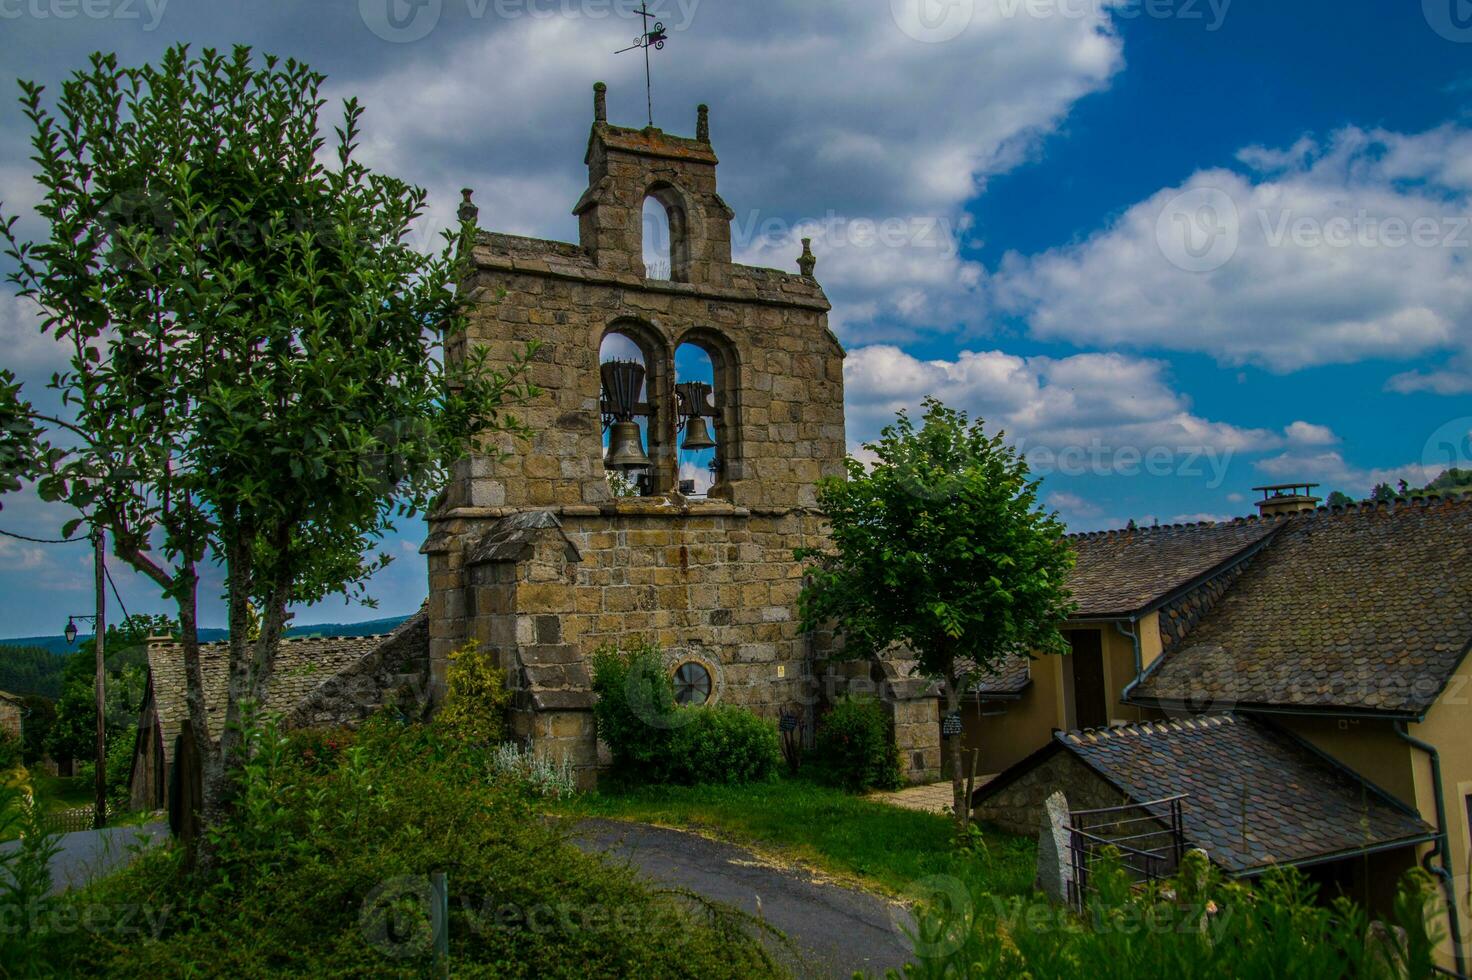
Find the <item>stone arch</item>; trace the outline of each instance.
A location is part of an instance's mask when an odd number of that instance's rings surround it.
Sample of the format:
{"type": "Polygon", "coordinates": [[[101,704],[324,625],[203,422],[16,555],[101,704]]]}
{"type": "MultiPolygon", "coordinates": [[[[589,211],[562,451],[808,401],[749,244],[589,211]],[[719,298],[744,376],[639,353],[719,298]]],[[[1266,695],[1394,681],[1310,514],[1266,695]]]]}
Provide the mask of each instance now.
{"type": "MultiPolygon", "coordinates": [[[[674,446],[673,348],[663,333],[651,323],[631,317],[619,317],[605,326],[599,338],[599,366],[606,360],[603,351],[610,337],[619,336],[633,344],[645,366],[645,401],[649,410],[644,428],[645,450],[651,461],[648,495],[664,494],[674,487],[677,471],[674,446]]],[[[601,379],[595,376],[592,387],[601,393],[601,379]]],[[[607,442],[599,439],[600,462],[607,442]]]]}
{"type": "Polygon", "coordinates": [[[639,255],[643,257],[644,223],[642,219],[642,203],[652,200],[663,208],[666,216],[669,238],[668,279],[678,282],[689,282],[693,251],[693,241],[697,236],[699,225],[694,201],[688,192],[678,184],[667,179],[658,179],[649,183],[641,200],[639,255]]]}
{"type": "Polygon", "coordinates": [[[710,358],[713,374],[713,393],[717,474],[707,496],[730,499],[732,482],[743,479],[742,394],[740,382],[741,362],[736,345],[723,333],[715,328],[701,326],[688,329],[676,338],[672,351],[688,344],[699,348],[710,358]]]}

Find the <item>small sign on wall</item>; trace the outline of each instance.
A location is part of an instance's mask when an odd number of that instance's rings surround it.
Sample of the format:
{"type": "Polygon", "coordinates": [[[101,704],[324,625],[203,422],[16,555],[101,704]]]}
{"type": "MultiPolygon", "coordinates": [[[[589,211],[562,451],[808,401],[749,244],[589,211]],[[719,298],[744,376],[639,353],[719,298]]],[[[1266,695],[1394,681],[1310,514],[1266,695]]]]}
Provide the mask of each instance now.
{"type": "Polygon", "coordinates": [[[962,720],[959,713],[952,713],[943,717],[942,722],[942,735],[947,738],[961,735],[963,731],[962,720]]]}

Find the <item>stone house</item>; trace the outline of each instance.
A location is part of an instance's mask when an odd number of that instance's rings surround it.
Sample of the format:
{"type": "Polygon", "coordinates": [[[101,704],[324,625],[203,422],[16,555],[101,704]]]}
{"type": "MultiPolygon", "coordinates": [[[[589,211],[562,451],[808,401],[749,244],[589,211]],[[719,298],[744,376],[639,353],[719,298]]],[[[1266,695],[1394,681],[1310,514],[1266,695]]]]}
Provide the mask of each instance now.
{"type": "MultiPolygon", "coordinates": [[[[273,675],[267,689],[263,710],[279,716],[284,728],[353,724],[391,700],[404,705],[420,705],[426,700],[428,688],[428,622],[423,609],[390,634],[374,636],[285,638],[281,644],[273,675]]],[[[130,803],[134,809],[163,810],[177,792],[174,762],[189,728],[182,646],[168,637],[147,640],[148,680],[138,722],[130,780],[130,803]]],[[[201,668],[211,731],[217,734],[225,716],[229,644],[221,642],[200,645],[201,668]]]]}
{"type": "MultiPolygon", "coordinates": [[[[580,223],[577,245],[480,231],[467,290],[475,301],[464,336],[451,338],[452,357],[483,347],[493,362],[507,363],[535,341],[529,377],[544,393],[518,413],[534,433],[526,442],[504,441],[461,464],[428,523],[430,662],[438,689],[450,652],[471,639],[496,652],[515,690],[512,730],[540,751],[569,759],[589,782],[599,762],[587,660],[603,644],[648,640],[662,647],[685,699],[745,705],[766,716],[813,708],[823,684],[813,666],[827,639],[802,632],[795,607],[803,574],[793,549],[822,544],[825,532],[815,506],[817,480],[844,473],[843,349],[827,325],[828,306],[806,243],[791,272],[745,266],[732,260],[731,209],[718,193],[708,111],[699,107],[694,138],[609,124],[600,82],[585,156],[589,185],[573,209],[580,223]],[[678,440],[694,413],[714,441],[713,485],[701,496],[680,480],[678,440]],[[643,207],[651,200],[663,212],[670,234],[668,262],[645,268],[643,207]],[[710,360],[709,393],[689,398],[676,355],[692,348],[710,360]],[[632,355],[626,404],[606,382],[610,337],[632,355]],[[607,476],[630,460],[638,495],[615,496],[607,476]]],[[[912,779],[932,778],[940,766],[935,702],[914,685],[897,683],[892,704],[912,779]]],[[[867,681],[869,665],[854,668],[867,681]]]]}
{"type": "Polygon", "coordinates": [[[8,734],[18,740],[22,738],[23,728],[24,701],[18,696],[0,690],[0,733],[8,734]]]}
{"type": "MultiPolygon", "coordinates": [[[[1470,938],[1466,878],[1472,853],[1472,716],[1467,655],[1472,646],[1472,495],[1277,511],[1224,523],[1133,529],[1073,537],[1079,561],[1073,580],[1080,612],[1066,627],[1074,655],[1014,664],[975,692],[967,738],[1002,774],[975,792],[978,816],[1035,832],[1049,787],[1132,800],[1183,793],[1188,831],[1230,873],[1256,873],[1258,857],[1312,867],[1318,879],[1376,908],[1402,870],[1423,863],[1442,879],[1450,908],[1447,933],[1470,938]]],[[[1442,952],[1447,966],[1460,960],[1451,940],[1442,952]]]]}

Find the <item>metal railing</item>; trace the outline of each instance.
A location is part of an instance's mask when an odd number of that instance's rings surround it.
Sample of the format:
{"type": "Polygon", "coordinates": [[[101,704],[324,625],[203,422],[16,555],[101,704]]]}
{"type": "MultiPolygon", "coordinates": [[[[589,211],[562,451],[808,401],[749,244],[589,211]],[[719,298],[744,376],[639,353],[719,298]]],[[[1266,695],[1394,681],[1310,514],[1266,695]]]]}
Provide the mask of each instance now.
{"type": "Polygon", "coordinates": [[[1072,876],[1069,891],[1075,907],[1083,910],[1089,893],[1095,889],[1091,879],[1092,864],[1099,853],[1108,846],[1119,853],[1121,866],[1137,884],[1147,885],[1176,874],[1184,854],[1183,805],[1186,793],[1147,802],[1070,812],[1068,828],[1072,876]]]}
{"type": "Polygon", "coordinates": [[[49,811],[43,819],[46,832],[59,834],[92,829],[94,821],[94,806],[86,806],[49,811]]]}

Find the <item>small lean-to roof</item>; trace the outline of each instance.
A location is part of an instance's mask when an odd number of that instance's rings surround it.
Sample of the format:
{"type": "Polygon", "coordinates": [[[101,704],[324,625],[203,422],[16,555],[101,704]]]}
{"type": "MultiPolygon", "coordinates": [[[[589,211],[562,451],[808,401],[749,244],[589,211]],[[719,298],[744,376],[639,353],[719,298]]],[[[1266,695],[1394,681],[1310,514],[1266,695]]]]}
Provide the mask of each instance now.
{"type": "Polygon", "coordinates": [[[972,686],[971,692],[984,699],[995,698],[1007,699],[1019,696],[1031,683],[1031,659],[1024,654],[1015,654],[1005,659],[993,673],[981,679],[972,686]]]}
{"type": "Polygon", "coordinates": [[[1300,513],[1279,520],[1284,527],[1189,633],[1149,669],[1130,700],[1146,705],[1207,704],[1278,710],[1375,713],[1410,718],[1423,716],[1459,670],[1472,643],[1472,496],[1372,503],[1300,513]]]}
{"type": "Polygon", "coordinates": [[[1068,536],[1077,560],[1068,582],[1077,606],[1075,618],[1121,617],[1143,613],[1167,601],[1176,594],[1228,566],[1263,543],[1281,526],[1278,520],[1253,517],[1226,522],[1159,526],[1077,534],[1068,536]]]}
{"type": "Polygon", "coordinates": [[[1431,840],[1436,832],[1406,806],[1290,733],[1243,715],[1226,714],[1054,734],[1054,741],[978,790],[973,800],[980,804],[1059,752],[1069,752],[1131,802],[1143,804],[1184,794],[1182,816],[1186,845],[1204,849],[1213,862],[1233,875],[1252,875],[1274,865],[1306,865],[1431,840]]]}

